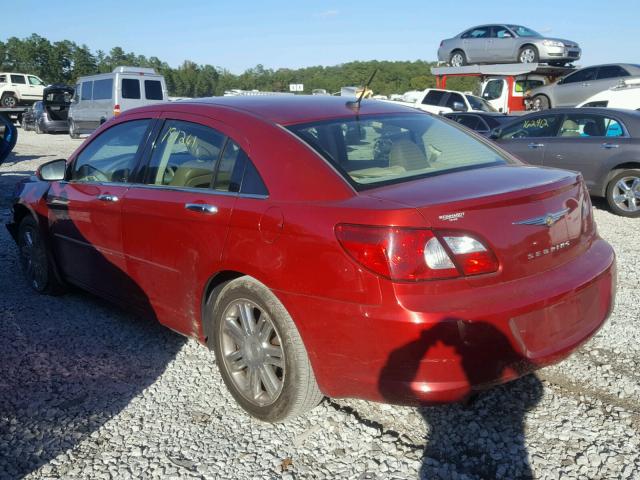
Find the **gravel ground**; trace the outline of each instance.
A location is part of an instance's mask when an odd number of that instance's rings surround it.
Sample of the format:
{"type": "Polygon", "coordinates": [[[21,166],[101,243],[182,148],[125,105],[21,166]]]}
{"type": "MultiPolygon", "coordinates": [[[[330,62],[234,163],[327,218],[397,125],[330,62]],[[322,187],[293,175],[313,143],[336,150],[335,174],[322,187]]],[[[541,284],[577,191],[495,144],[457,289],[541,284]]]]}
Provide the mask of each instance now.
{"type": "MultiPolygon", "coordinates": [[[[640,478],[640,284],[639,221],[616,217],[597,202],[595,212],[601,234],[614,245],[618,255],[619,285],[616,310],[606,326],[566,362],[486,393],[468,407],[457,405],[419,409],[390,406],[355,400],[327,400],[309,414],[283,425],[265,425],[245,415],[225,390],[212,353],[194,341],[186,339],[154,323],[143,321],[85,293],[75,292],[58,298],[34,295],[21,278],[14,245],[4,228],[0,231],[0,478],[208,478],[275,479],[279,478],[376,479],[570,478],[587,479],[640,478]]],[[[81,142],[64,135],[39,135],[22,131],[15,151],[0,169],[0,221],[9,219],[8,200],[14,183],[44,161],[68,155],[81,142]]]]}

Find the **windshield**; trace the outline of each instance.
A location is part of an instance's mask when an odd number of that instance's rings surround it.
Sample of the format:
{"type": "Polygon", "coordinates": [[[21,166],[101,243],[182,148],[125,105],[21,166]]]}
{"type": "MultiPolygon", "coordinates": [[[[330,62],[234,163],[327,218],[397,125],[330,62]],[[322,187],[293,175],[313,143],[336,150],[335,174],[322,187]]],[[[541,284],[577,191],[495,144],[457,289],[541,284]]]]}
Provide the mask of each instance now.
{"type": "Polygon", "coordinates": [[[541,37],[543,36],[539,33],[526,27],[517,25],[508,25],[509,28],[513,31],[520,37],[541,37]]]}
{"type": "Polygon", "coordinates": [[[495,112],[497,111],[489,102],[482,98],[471,95],[466,95],[466,97],[473,110],[488,112],[495,112]]]}
{"type": "Polygon", "coordinates": [[[404,114],[389,116],[373,115],[290,126],[290,130],[323,156],[359,190],[387,183],[395,183],[448,172],[508,163],[506,159],[496,151],[461,130],[440,119],[424,114],[404,114]]]}

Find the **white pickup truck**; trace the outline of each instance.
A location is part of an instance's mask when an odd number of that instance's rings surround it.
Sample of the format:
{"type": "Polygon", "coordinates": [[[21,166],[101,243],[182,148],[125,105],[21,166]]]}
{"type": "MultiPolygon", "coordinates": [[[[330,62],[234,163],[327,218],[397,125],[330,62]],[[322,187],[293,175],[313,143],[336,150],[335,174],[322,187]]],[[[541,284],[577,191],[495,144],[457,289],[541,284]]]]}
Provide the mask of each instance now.
{"type": "Polygon", "coordinates": [[[34,75],[17,73],[4,72],[0,72],[0,107],[9,108],[13,108],[21,104],[31,104],[37,101],[42,100],[45,83],[38,77],[34,75]]]}
{"type": "Polygon", "coordinates": [[[435,114],[442,114],[454,112],[465,112],[470,111],[493,112],[497,111],[487,101],[477,96],[452,90],[436,89],[427,89],[416,95],[411,95],[416,101],[406,102],[394,102],[399,103],[426,111],[435,114]]]}

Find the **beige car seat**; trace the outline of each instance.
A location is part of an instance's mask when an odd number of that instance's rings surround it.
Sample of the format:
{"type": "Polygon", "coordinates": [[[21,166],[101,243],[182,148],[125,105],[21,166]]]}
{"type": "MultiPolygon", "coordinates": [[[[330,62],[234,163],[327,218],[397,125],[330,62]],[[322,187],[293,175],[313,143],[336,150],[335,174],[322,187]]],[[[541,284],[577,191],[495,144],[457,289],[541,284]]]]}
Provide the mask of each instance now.
{"type": "Polygon", "coordinates": [[[568,119],[563,122],[559,134],[560,137],[573,137],[580,136],[579,125],[573,120],[568,119]]]}
{"type": "Polygon", "coordinates": [[[429,163],[424,152],[413,142],[407,139],[401,139],[400,141],[394,142],[389,153],[389,166],[401,166],[407,171],[427,168],[429,163]]]}

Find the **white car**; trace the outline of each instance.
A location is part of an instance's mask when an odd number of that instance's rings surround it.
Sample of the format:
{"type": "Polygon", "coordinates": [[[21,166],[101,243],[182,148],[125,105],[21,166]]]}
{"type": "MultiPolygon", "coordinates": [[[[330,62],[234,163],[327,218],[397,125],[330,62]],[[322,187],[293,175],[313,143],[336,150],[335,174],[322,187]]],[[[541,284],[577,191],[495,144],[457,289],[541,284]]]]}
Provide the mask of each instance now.
{"type": "Polygon", "coordinates": [[[466,112],[470,111],[487,112],[496,112],[496,109],[484,99],[466,92],[461,92],[450,90],[430,88],[423,91],[415,97],[415,101],[411,102],[397,102],[435,114],[442,114],[454,112],[466,112]]]}
{"type": "Polygon", "coordinates": [[[43,99],[43,92],[46,84],[37,76],[29,74],[6,72],[0,72],[0,107],[11,108],[18,106],[20,104],[30,104],[43,99]]]}
{"type": "Polygon", "coordinates": [[[640,79],[635,78],[620,82],[620,84],[607,90],[602,91],[590,97],[577,107],[602,107],[640,110],[640,79]]]}

